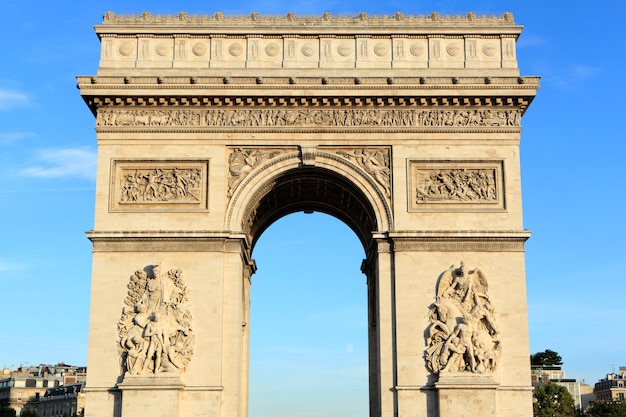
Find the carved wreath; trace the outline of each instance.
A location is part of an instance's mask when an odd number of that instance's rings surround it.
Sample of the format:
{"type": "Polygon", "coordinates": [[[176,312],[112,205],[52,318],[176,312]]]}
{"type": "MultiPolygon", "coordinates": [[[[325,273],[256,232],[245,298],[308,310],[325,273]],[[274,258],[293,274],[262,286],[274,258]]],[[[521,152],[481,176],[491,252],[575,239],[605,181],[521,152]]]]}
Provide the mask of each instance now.
{"type": "Polygon", "coordinates": [[[448,372],[488,373],[495,370],[501,351],[501,344],[492,306],[488,294],[488,287],[485,275],[477,268],[470,271],[466,269],[462,261],[457,269],[453,266],[441,275],[437,287],[436,301],[430,306],[429,325],[426,331],[427,347],[425,353],[426,365],[430,372],[437,374],[448,372]]]}
{"type": "Polygon", "coordinates": [[[171,269],[166,272],[161,272],[161,266],[157,263],[135,272],[131,277],[128,286],[128,292],[118,326],[119,341],[118,346],[121,361],[122,373],[131,375],[167,372],[184,372],[193,354],[194,338],[191,325],[192,319],[188,303],[188,290],[180,269],[171,269]]]}

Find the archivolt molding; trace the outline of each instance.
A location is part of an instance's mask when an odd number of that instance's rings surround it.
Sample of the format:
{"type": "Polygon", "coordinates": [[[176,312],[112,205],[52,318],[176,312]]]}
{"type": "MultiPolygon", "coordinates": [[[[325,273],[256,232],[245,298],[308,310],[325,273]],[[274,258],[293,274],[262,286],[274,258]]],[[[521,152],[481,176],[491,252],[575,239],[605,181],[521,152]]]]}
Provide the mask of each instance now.
{"type": "MultiPolygon", "coordinates": [[[[341,151],[350,155],[355,155],[355,148],[317,148],[314,153],[309,150],[308,157],[313,159],[306,159],[302,152],[287,152],[276,156],[259,165],[249,173],[240,183],[235,190],[229,202],[225,222],[226,229],[230,230],[235,223],[240,221],[242,231],[248,231],[253,226],[249,223],[255,216],[257,207],[262,198],[273,188],[277,185],[280,174],[301,166],[310,165],[328,169],[344,177],[351,182],[366,195],[377,216],[376,220],[377,226],[383,230],[389,230],[392,224],[392,215],[390,199],[387,192],[374,176],[366,170],[365,166],[339,153],[341,151]],[[262,184],[258,178],[262,174],[266,178],[262,184]]],[[[378,151],[388,154],[389,148],[377,148],[378,151]]],[[[375,148],[363,148],[372,152],[375,148]]]]}
{"type": "MultiPolygon", "coordinates": [[[[299,152],[291,150],[284,150],[283,152],[271,158],[261,165],[255,164],[255,167],[246,174],[231,191],[229,186],[228,193],[230,198],[227,211],[226,224],[227,231],[229,230],[233,213],[236,206],[236,202],[241,198],[243,192],[254,179],[259,175],[266,172],[274,166],[278,164],[282,165],[286,163],[297,166],[299,159],[299,152]]],[[[273,186],[273,182],[269,181],[261,190],[257,191],[257,195],[265,195],[268,190],[273,186]]],[[[250,215],[249,210],[244,213],[244,218],[250,215]]],[[[274,153],[274,150],[267,150],[266,152],[274,153]]],[[[247,152],[254,148],[246,148],[247,152]]],[[[242,230],[246,230],[245,229],[242,223],[242,230]]],[[[278,149],[276,152],[280,152],[278,149]]],[[[238,148],[242,150],[243,148],[238,148]]]]}
{"type": "Polygon", "coordinates": [[[375,191],[379,198],[387,203],[385,206],[386,210],[387,219],[391,220],[391,180],[390,149],[382,147],[377,148],[371,147],[364,148],[352,148],[336,149],[334,153],[330,153],[328,148],[320,148],[319,157],[335,161],[348,166],[359,173],[360,177],[364,178],[375,191]]]}
{"type": "Polygon", "coordinates": [[[227,197],[232,197],[234,191],[241,182],[258,166],[262,163],[279,155],[285,151],[281,149],[249,148],[236,148],[231,151],[228,159],[229,165],[227,197]]]}

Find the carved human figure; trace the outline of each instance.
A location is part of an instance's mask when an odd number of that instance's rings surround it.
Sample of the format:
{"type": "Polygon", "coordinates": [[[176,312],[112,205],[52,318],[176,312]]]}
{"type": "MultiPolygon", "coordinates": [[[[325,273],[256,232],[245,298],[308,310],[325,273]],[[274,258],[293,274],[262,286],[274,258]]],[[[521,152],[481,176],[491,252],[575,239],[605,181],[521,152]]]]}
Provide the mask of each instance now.
{"type": "Polygon", "coordinates": [[[468,270],[462,261],[458,268],[452,267],[441,275],[437,287],[436,301],[430,306],[429,320],[430,324],[425,333],[427,347],[425,351],[426,366],[432,373],[449,372],[461,372],[482,373],[494,371],[501,348],[493,307],[487,293],[488,288],[485,276],[479,269],[468,270]]]}
{"type": "Polygon", "coordinates": [[[191,357],[194,338],[191,331],[191,315],[186,304],[188,299],[186,286],[180,269],[172,269],[165,273],[161,272],[161,265],[157,263],[148,268],[149,275],[143,270],[135,271],[128,286],[129,290],[125,306],[135,305],[132,309],[124,308],[118,326],[120,338],[119,345],[123,372],[132,374],[184,371],[191,357]]]}
{"type": "Polygon", "coordinates": [[[433,200],[451,200],[463,203],[465,202],[470,203],[493,202],[496,200],[495,189],[495,170],[481,169],[447,169],[433,170],[428,174],[418,174],[421,179],[419,185],[416,189],[417,202],[433,200]]]}
{"type": "Polygon", "coordinates": [[[159,169],[155,169],[155,170],[142,175],[142,178],[146,180],[146,185],[144,190],[143,195],[144,200],[152,200],[158,197],[158,185],[157,181],[161,173],[159,169]]]}
{"type": "Polygon", "coordinates": [[[146,326],[144,332],[144,336],[149,342],[146,354],[146,358],[142,370],[144,371],[148,369],[151,364],[153,372],[156,373],[161,370],[161,365],[162,357],[165,347],[164,329],[158,312],[154,312],[151,317],[150,320],[146,326]]]}
{"type": "Polygon", "coordinates": [[[153,266],[153,276],[148,278],[146,285],[145,298],[144,304],[145,303],[149,312],[151,313],[160,311],[163,301],[162,278],[160,275],[160,269],[158,265],[153,266]]]}

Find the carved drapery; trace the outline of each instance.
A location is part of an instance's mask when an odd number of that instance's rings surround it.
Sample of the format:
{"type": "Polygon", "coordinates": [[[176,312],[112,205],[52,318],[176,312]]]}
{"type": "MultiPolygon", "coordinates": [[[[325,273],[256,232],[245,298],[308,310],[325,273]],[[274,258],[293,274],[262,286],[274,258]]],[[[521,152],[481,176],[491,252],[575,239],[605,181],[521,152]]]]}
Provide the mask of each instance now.
{"type": "Polygon", "coordinates": [[[495,370],[502,348],[494,315],[494,309],[489,298],[487,281],[483,272],[477,268],[468,271],[462,261],[457,269],[453,266],[440,276],[437,286],[436,300],[429,308],[429,325],[426,331],[426,341],[427,347],[425,353],[426,365],[429,371],[435,374],[448,373],[490,373],[495,370]]]}
{"type": "Polygon", "coordinates": [[[338,154],[355,163],[367,172],[383,189],[387,197],[391,197],[391,173],[389,149],[364,148],[347,151],[343,150],[336,151],[338,154]]]}
{"type": "Polygon", "coordinates": [[[239,148],[233,150],[229,156],[228,190],[226,195],[230,198],[237,187],[251,171],[262,163],[273,158],[278,155],[279,155],[284,151],[278,150],[244,149],[239,148]]]}
{"type": "Polygon", "coordinates": [[[192,330],[192,319],[188,303],[188,290],[181,269],[171,269],[166,272],[161,271],[161,265],[157,263],[137,271],[131,276],[121,317],[118,323],[118,349],[121,361],[122,373],[131,375],[172,372],[177,373],[184,372],[193,354],[194,337],[192,330]]]}

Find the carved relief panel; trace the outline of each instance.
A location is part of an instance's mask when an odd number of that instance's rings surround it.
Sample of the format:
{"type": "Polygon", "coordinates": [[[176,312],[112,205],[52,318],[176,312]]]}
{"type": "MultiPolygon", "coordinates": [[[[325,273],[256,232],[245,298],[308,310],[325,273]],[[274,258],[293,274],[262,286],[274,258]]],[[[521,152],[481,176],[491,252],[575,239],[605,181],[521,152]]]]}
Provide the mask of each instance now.
{"type": "Polygon", "coordinates": [[[118,325],[118,349],[121,361],[122,374],[139,375],[137,374],[180,373],[185,371],[193,353],[194,338],[192,328],[192,318],[189,308],[188,289],[183,278],[183,272],[179,269],[162,270],[158,263],[136,271],[130,278],[127,295],[118,325]]]}
{"type": "Polygon", "coordinates": [[[112,169],[110,200],[110,211],[208,211],[208,161],[196,160],[138,161],[127,161],[113,160],[112,169]]]}
{"type": "MultiPolygon", "coordinates": [[[[159,110],[140,108],[125,110],[99,109],[96,123],[96,127],[113,127],[124,128],[133,127],[155,129],[166,127],[213,128],[258,128],[265,129],[306,128],[314,129],[325,128],[369,128],[373,129],[392,127],[420,129],[439,128],[470,128],[491,129],[516,128],[520,126],[521,111],[517,109],[498,110],[469,108],[448,110],[432,109],[421,109],[409,107],[360,109],[351,109],[338,107],[328,108],[301,108],[285,107],[286,101],[269,99],[268,104],[275,105],[277,100],[281,106],[269,109],[234,109],[226,108],[205,110],[182,108],[159,110]]],[[[309,105],[314,106],[338,104],[326,99],[311,98],[309,105]]],[[[229,100],[226,105],[233,104],[229,100]]],[[[360,105],[360,101],[352,104],[360,105]]]]}
{"type": "Polygon", "coordinates": [[[356,164],[374,179],[376,183],[380,186],[388,199],[391,195],[391,177],[390,154],[390,149],[386,148],[360,148],[351,150],[338,150],[336,153],[356,164]]]}
{"type": "Polygon", "coordinates": [[[501,210],[505,209],[503,170],[503,161],[424,161],[410,160],[408,163],[409,211],[436,210],[444,208],[463,211],[470,210],[501,210]]]}
{"type": "Polygon", "coordinates": [[[458,268],[452,266],[440,276],[437,285],[436,301],[430,306],[429,323],[426,332],[426,348],[425,353],[426,367],[433,374],[465,372],[470,373],[489,373],[495,370],[502,348],[491,302],[488,293],[488,284],[484,273],[477,268],[469,271],[462,261],[458,268]]]}
{"type": "Polygon", "coordinates": [[[227,195],[229,198],[233,196],[235,190],[239,185],[248,175],[252,171],[263,163],[283,153],[285,150],[277,149],[251,148],[237,148],[231,150],[228,159],[228,186],[227,195]]]}

